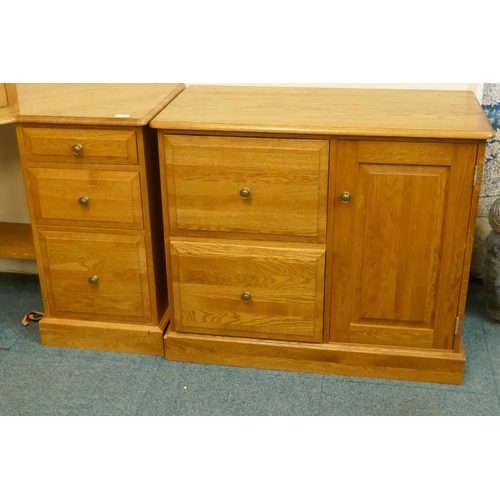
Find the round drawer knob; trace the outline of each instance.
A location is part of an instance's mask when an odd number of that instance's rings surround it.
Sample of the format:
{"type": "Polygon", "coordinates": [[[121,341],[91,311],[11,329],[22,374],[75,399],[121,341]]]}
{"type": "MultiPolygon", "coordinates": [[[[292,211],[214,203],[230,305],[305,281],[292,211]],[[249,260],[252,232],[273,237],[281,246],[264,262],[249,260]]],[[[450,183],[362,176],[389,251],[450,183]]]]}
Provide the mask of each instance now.
{"type": "Polygon", "coordinates": [[[348,192],[344,192],[340,197],[340,201],[345,204],[349,203],[351,201],[352,197],[350,193],[348,192]]]}
{"type": "Polygon", "coordinates": [[[247,291],[241,295],[241,300],[244,302],[250,302],[252,298],[251,293],[247,291]]]}
{"type": "Polygon", "coordinates": [[[74,154],[75,155],[81,155],[83,152],[83,146],[80,144],[76,144],[72,146],[72,151],[74,154]]]}
{"type": "Polygon", "coordinates": [[[88,283],[92,285],[97,285],[98,281],[98,276],[95,275],[88,278],[88,283]]]}
{"type": "Polygon", "coordinates": [[[82,197],[78,199],[78,203],[82,206],[88,206],[90,201],[88,197],[82,197]]]}
{"type": "Polygon", "coordinates": [[[246,199],[250,198],[251,194],[251,193],[250,189],[245,187],[246,188],[241,189],[240,191],[240,195],[242,199],[246,199]]]}

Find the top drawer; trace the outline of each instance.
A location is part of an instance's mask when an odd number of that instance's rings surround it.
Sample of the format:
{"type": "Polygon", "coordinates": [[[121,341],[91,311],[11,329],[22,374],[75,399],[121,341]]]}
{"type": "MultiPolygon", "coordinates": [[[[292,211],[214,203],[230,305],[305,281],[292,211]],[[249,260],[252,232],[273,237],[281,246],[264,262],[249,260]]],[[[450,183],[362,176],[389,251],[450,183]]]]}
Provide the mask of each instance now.
{"type": "Polygon", "coordinates": [[[22,127],[22,133],[26,162],[42,162],[74,164],[127,165],[138,165],[137,139],[135,130],[126,129],[112,130],[102,130],[66,127],[62,128],[36,127],[22,127]]]}
{"type": "Polygon", "coordinates": [[[183,234],[194,231],[202,231],[206,234],[224,232],[226,237],[243,233],[257,235],[281,236],[289,239],[304,240],[324,243],[326,238],[326,207],[329,152],[329,140],[305,140],[165,135],[165,159],[171,234],[183,234]]]}

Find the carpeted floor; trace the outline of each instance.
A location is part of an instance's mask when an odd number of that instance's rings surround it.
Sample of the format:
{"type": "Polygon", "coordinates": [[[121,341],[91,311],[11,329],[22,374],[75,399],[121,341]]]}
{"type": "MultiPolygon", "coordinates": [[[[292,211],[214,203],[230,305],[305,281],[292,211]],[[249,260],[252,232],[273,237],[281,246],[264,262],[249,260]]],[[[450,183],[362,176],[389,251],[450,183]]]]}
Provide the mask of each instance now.
{"type": "Polygon", "coordinates": [[[0,273],[0,415],[299,415],[351,416],[374,415],[427,415],[431,416],[464,415],[500,415],[500,324],[489,319],[484,311],[485,298],[483,285],[473,281],[470,287],[464,333],[465,348],[468,362],[463,386],[454,386],[353,378],[167,362],[161,357],[44,347],[40,343],[37,323],[25,327],[21,325],[22,316],[30,310],[43,310],[37,276],[0,273]]]}

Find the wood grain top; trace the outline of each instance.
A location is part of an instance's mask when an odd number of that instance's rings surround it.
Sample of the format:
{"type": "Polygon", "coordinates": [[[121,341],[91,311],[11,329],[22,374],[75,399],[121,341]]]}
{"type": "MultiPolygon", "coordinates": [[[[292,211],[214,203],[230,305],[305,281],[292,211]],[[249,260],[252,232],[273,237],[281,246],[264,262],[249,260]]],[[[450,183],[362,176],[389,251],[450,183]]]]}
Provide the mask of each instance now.
{"type": "Polygon", "coordinates": [[[466,91],[393,90],[367,89],[300,88],[226,86],[194,86],[189,87],[150,123],[153,128],[168,130],[191,131],[304,134],[362,136],[410,137],[460,139],[489,139],[496,136],[474,94],[466,91]]]}
{"type": "Polygon", "coordinates": [[[17,84],[20,110],[15,121],[23,123],[41,123],[60,124],[144,126],[169,103],[185,88],[184,84],[17,84]]]}

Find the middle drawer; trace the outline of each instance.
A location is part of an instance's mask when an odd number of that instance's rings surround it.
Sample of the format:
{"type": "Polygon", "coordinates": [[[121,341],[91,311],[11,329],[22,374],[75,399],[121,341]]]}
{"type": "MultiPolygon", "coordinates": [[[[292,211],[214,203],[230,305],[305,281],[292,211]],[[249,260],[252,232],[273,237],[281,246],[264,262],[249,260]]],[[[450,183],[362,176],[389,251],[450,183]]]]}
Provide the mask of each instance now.
{"type": "Polygon", "coordinates": [[[37,224],[54,225],[69,225],[88,227],[102,227],[132,229],[143,229],[143,221],[140,182],[140,174],[136,172],[130,172],[29,168],[29,179],[36,220],[37,224]]]}

